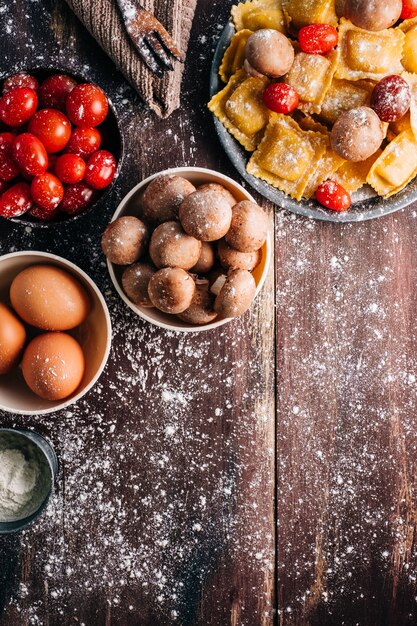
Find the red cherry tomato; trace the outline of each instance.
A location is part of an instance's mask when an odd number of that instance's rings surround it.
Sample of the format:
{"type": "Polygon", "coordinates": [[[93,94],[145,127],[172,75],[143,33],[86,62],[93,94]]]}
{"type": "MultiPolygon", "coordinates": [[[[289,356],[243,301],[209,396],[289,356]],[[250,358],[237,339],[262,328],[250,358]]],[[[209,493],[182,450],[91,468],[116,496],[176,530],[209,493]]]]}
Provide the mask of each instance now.
{"type": "Polygon", "coordinates": [[[40,221],[51,221],[55,219],[59,213],[58,209],[46,209],[42,207],[34,205],[28,213],[31,217],[38,219],[40,221]]]}
{"type": "Polygon", "coordinates": [[[338,31],[333,26],[325,24],[311,24],[300,29],[298,36],[301,50],[306,53],[313,54],[325,54],[331,51],[338,43],[338,31]]]}
{"type": "Polygon", "coordinates": [[[17,87],[8,92],[0,98],[0,119],[9,126],[16,127],[23,125],[30,119],[35,112],[38,104],[38,98],[36,92],[32,89],[25,87],[17,87]]]}
{"type": "Polygon", "coordinates": [[[49,77],[39,86],[39,97],[42,107],[57,109],[65,112],[66,108],[66,100],[68,95],[77,84],[76,80],[67,75],[57,74],[49,77]]]}
{"type": "Polygon", "coordinates": [[[30,210],[32,206],[32,201],[29,184],[22,182],[14,185],[4,192],[0,199],[0,216],[8,218],[20,216],[30,210]]]}
{"type": "Polygon", "coordinates": [[[410,108],[411,98],[411,93],[409,85],[401,76],[396,75],[392,75],[384,78],[377,84],[373,90],[371,98],[371,106],[383,122],[393,122],[402,118],[410,108]]]}
{"type": "Polygon", "coordinates": [[[35,77],[25,73],[19,73],[5,79],[3,83],[2,93],[3,95],[7,93],[13,89],[17,87],[26,87],[31,89],[35,91],[38,89],[38,82],[35,77]]]}
{"type": "Polygon", "coordinates": [[[67,117],[59,111],[54,109],[42,109],[35,113],[31,119],[28,128],[29,132],[35,135],[43,144],[48,153],[53,153],[61,151],[67,144],[71,135],[71,124],[67,117]]]}
{"type": "Polygon", "coordinates": [[[319,203],[326,207],[335,211],[342,212],[348,210],[351,205],[351,198],[349,193],[339,184],[329,179],[322,183],[316,191],[316,198],[319,203]]]}
{"type": "Polygon", "coordinates": [[[88,127],[94,127],[102,123],[106,118],[108,111],[108,102],[105,94],[98,86],[90,84],[79,84],[70,93],[67,98],[66,105],[67,114],[72,123],[77,126],[85,128],[88,127]]]}
{"type": "Polygon", "coordinates": [[[65,152],[77,154],[85,160],[89,158],[93,153],[100,149],[101,141],[101,133],[95,128],[74,128],[70,139],[65,149],[65,152]]]}
{"type": "Polygon", "coordinates": [[[74,184],[83,180],[86,168],[86,163],[79,155],[67,153],[58,158],[55,168],[55,173],[61,181],[67,184],[74,184]]]}
{"type": "Polygon", "coordinates": [[[100,150],[93,154],[88,161],[85,174],[85,182],[94,189],[103,189],[111,183],[115,175],[117,164],[113,155],[109,152],[105,150],[100,150]]]}
{"type": "Polygon", "coordinates": [[[417,0],[403,0],[403,6],[401,15],[401,19],[409,19],[417,16],[417,0]]]}
{"type": "Polygon", "coordinates": [[[55,175],[48,172],[35,177],[31,184],[31,191],[32,197],[35,203],[44,209],[51,210],[55,209],[62,200],[64,195],[64,188],[61,182],[55,175]]]}
{"type": "Polygon", "coordinates": [[[263,100],[266,106],[272,111],[283,114],[288,114],[298,107],[299,99],[297,92],[289,85],[285,83],[273,83],[268,86],[263,93],[263,100]]]}
{"type": "Polygon", "coordinates": [[[19,169],[12,157],[12,147],[15,137],[12,133],[6,132],[0,134],[0,179],[4,181],[9,181],[16,177],[19,173],[19,169]]]}
{"type": "Polygon", "coordinates": [[[24,175],[31,176],[38,176],[46,171],[48,164],[48,157],[45,148],[39,139],[34,135],[30,133],[24,133],[17,136],[14,140],[12,147],[12,155],[24,175]]]}
{"type": "Polygon", "coordinates": [[[76,215],[82,212],[91,205],[95,198],[94,190],[83,182],[72,185],[65,188],[64,197],[59,206],[59,209],[63,212],[71,216],[76,215]]]}

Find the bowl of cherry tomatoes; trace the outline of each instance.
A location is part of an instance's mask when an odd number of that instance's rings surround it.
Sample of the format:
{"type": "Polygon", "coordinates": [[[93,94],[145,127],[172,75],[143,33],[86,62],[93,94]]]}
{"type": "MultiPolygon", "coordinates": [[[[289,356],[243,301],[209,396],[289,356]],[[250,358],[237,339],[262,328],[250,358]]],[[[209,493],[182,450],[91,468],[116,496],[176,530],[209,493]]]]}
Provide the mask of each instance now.
{"type": "Polygon", "coordinates": [[[80,77],[65,71],[35,69],[6,76],[0,84],[0,217],[31,226],[46,226],[73,220],[97,207],[110,190],[119,173],[123,154],[123,139],[115,109],[102,88],[80,77]]]}

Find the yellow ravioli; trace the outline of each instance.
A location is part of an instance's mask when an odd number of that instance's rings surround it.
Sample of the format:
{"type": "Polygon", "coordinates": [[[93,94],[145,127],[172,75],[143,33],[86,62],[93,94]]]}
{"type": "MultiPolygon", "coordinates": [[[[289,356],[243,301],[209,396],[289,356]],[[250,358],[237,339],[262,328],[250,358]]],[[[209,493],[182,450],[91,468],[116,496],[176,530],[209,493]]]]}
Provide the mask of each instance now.
{"type": "Polygon", "coordinates": [[[366,31],[355,26],[348,20],[341,18],[339,32],[339,47],[341,51],[340,60],[335,74],[335,78],[354,80],[367,79],[377,81],[388,75],[401,73],[403,67],[401,63],[405,36],[399,28],[392,28],[376,32],[366,31]]]}
{"type": "Polygon", "coordinates": [[[287,29],[291,25],[296,31],[304,26],[317,23],[326,24],[337,25],[337,17],[335,7],[335,0],[282,0],[282,5],[287,22],[287,29]]]}
{"type": "Polygon", "coordinates": [[[296,53],[294,63],[291,69],[285,77],[285,82],[291,85],[297,92],[301,101],[299,107],[301,110],[309,113],[320,112],[322,103],[331,84],[338,60],[338,53],[336,49],[326,56],[310,54],[299,51],[296,53]]]}
{"type": "Polygon", "coordinates": [[[240,3],[232,7],[231,12],[233,22],[237,31],[244,29],[249,29],[253,31],[266,28],[273,29],[286,33],[283,13],[280,0],[253,0],[240,3]]]}
{"type": "Polygon", "coordinates": [[[360,106],[369,105],[370,99],[374,84],[366,81],[359,81],[353,82],[346,80],[338,79],[334,78],[321,106],[320,114],[320,118],[329,124],[333,125],[340,115],[346,111],[360,106]]]}
{"type": "Polygon", "coordinates": [[[245,60],[245,48],[248,39],[253,32],[247,29],[244,29],[235,34],[232,38],[231,42],[224,55],[219,70],[219,75],[223,82],[227,83],[232,75],[241,68],[242,68],[245,60]]]}
{"type": "Polygon", "coordinates": [[[387,146],[381,155],[372,166],[367,178],[367,182],[373,187],[378,194],[387,198],[398,192],[406,186],[417,174],[417,141],[412,131],[408,130],[401,133],[387,146]]]}
{"type": "Polygon", "coordinates": [[[358,162],[345,161],[331,177],[334,180],[343,186],[348,191],[352,193],[361,188],[366,182],[370,169],[382,153],[380,148],[376,153],[364,161],[358,162]]]}
{"type": "Polygon", "coordinates": [[[264,129],[268,123],[269,117],[269,109],[264,105],[262,97],[263,92],[270,81],[265,77],[251,77],[242,69],[232,76],[225,88],[214,96],[209,103],[208,107],[238,141],[249,151],[254,151],[262,137],[264,129]]]}
{"type": "Polygon", "coordinates": [[[272,114],[270,122],[267,127],[263,138],[258,148],[251,157],[247,166],[247,171],[251,174],[264,180],[298,200],[301,199],[316,165],[324,154],[328,145],[328,137],[320,133],[309,131],[303,131],[295,121],[287,116],[278,114],[272,114]]]}

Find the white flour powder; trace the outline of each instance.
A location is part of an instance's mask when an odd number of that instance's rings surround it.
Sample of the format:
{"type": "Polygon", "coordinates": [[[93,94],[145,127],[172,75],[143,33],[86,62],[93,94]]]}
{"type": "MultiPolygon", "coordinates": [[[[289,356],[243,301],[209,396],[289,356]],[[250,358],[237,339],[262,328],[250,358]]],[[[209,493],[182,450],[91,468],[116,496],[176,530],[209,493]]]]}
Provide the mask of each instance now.
{"type": "Polygon", "coordinates": [[[25,515],[25,511],[33,498],[39,474],[39,467],[33,460],[27,461],[21,451],[17,449],[7,449],[0,452],[0,520],[5,521],[12,521],[20,518],[25,515]]]}

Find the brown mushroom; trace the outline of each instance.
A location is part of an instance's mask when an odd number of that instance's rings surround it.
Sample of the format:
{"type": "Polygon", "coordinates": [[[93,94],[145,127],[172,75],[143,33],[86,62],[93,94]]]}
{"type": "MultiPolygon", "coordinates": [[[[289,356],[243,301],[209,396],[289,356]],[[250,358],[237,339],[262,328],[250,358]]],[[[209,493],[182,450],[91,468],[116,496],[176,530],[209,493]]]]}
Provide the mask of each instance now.
{"type": "Polygon", "coordinates": [[[131,216],[125,216],[117,219],[109,224],[104,233],[101,240],[101,244],[103,252],[110,262],[119,265],[130,265],[139,259],[145,251],[149,236],[149,232],[147,227],[142,221],[135,217],[131,216]]]}
{"type": "Polygon", "coordinates": [[[332,147],[336,154],[349,161],[355,162],[364,161],[376,152],[381,145],[384,138],[384,131],[380,120],[375,112],[369,107],[362,106],[346,111],[339,116],[332,129],[330,138],[332,147]]]}
{"type": "Polygon", "coordinates": [[[184,270],[180,268],[164,268],[157,271],[151,278],[149,282],[148,289],[149,298],[154,306],[158,309],[169,314],[178,314],[188,309],[191,304],[195,289],[195,283],[191,276],[184,270]]]}
{"type": "Polygon", "coordinates": [[[174,221],[169,221],[158,226],[153,233],[150,240],[149,253],[152,260],[157,268],[168,267],[178,267],[187,270],[193,267],[199,260],[202,245],[200,241],[191,236],[186,234],[180,224],[174,221]]]}
{"type": "Polygon", "coordinates": [[[188,309],[178,315],[181,320],[190,324],[203,325],[211,323],[216,319],[217,315],[213,308],[214,298],[209,289],[209,281],[205,279],[196,281],[196,287],[191,304],[188,309]]]}
{"type": "Polygon", "coordinates": [[[378,31],[389,28],[395,24],[400,17],[402,10],[402,0],[346,0],[344,6],[344,15],[355,25],[360,28],[370,31],[378,31]]]}
{"type": "Polygon", "coordinates": [[[215,241],[223,237],[229,229],[232,217],[232,211],[230,203],[223,193],[215,189],[206,189],[204,190],[198,190],[186,197],[180,205],[179,214],[180,221],[185,231],[190,235],[202,241],[215,241]]]}
{"type": "Polygon", "coordinates": [[[213,245],[209,242],[200,242],[202,243],[200,255],[198,260],[196,264],[191,268],[190,272],[197,274],[204,274],[208,272],[212,269],[214,265],[216,260],[215,253],[213,245]]]}
{"type": "Polygon", "coordinates": [[[181,203],[185,197],[195,191],[195,187],[189,181],[182,177],[174,175],[161,175],[152,180],[147,187],[144,192],[141,199],[141,209],[143,218],[152,222],[162,223],[168,221],[178,219],[178,210],[181,203]]]}
{"type": "Polygon", "coordinates": [[[237,317],[241,315],[249,309],[254,299],[256,291],[256,284],[255,280],[250,272],[246,270],[233,270],[227,277],[216,298],[214,305],[214,309],[222,318],[237,317]]]}
{"type": "Polygon", "coordinates": [[[230,228],[225,237],[228,244],[240,252],[253,252],[261,248],[267,238],[268,226],[268,219],[266,214],[260,206],[250,201],[241,201],[234,206],[232,210],[232,219],[230,228]]]}
{"type": "Polygon", "coordinates": [[[122,275],[122,283],[123,289],[128,298],[136,305],[146,307],[152,307],[153,305],[148,294],[148,288],[149,282],[156,270],[153,266],[147,263],[136,263],[125,269],[122,275]]]}
{"type": "Polygon", "coordinates": [[[272,78],[278,78],[288,73],[292,66],[294,61],[294,49],[290,41],[285,35],[274,29],[260,29],[250,36],[246,44],[245,53],[246,59],[251,67],[256,71],[272,78]]]}
{"type": "Polygon", "coordinates": [[[250,271],[254,269],[260,264],[262,257],[262,253],[260,249],[253,252],[241,252],[229,246],[225,240],[221,240],[218,244],[218,253],[221,265],[227,270],[234,269],[244,269],[250,271]]]}

